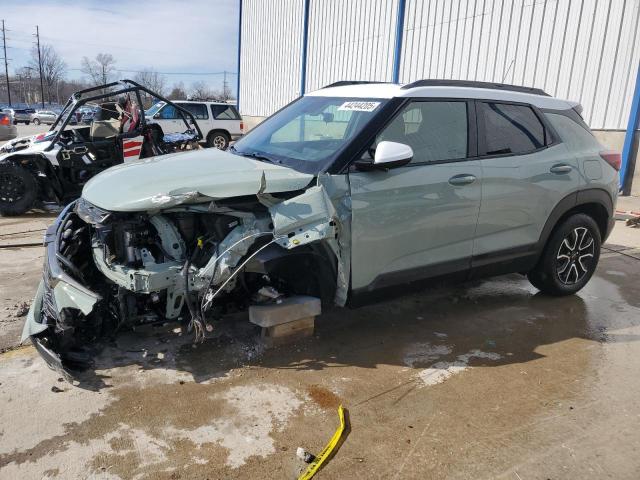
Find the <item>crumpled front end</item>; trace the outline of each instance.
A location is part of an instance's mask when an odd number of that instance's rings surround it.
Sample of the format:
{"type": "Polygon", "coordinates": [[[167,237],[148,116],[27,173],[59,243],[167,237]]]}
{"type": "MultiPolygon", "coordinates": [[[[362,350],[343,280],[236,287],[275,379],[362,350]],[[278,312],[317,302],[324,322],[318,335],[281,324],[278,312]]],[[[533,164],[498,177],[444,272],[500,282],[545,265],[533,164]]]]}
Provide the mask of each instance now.
{"type": "Polygon", "coordinates": [[[42,278],[27,316],[22,335],[22,342],[30,338],[37,349],[50,366],[55,369],[64,372],[78,364],[86,363],[86,353],[74,348],[67,348],[74,342],[73,338],[79,329],[90,324],[91,318],[97,315],[96,306],[101,302],[101,296],[87,288],[75,275],[82,277],[78,270],[67,257],[69,243],[77,241],[82,234],[88,234],[82,228],[71,231],[74,202],[64,209],[54,223],[47,229],[44,240],[45,250],[45,258],[42,278]]]}
{"type": "Polygon", "coordinates": [[[116,212],[103,210],[82,198],[68,206],[47,231],[45,238],[46,252],[44,274],[24,327],[23,340],[30,338],[50,366],[67,374],[90,363],[100,339],[112,337],[123,329],[149,323],[175,321],[184,323],[198,341],[214,328],[215,322],[227,313],[246,310],[250,305],[273,302],[291,295],[310,295],[321,298],[325,304],[345,305],[348,290],[350,211],[346,184],[337,183],[327,176],[303,191],[265,193],[264,185],[253,195],[195,203],[191,199],[169,204],[165,208],[138,212],[116,212]]]}

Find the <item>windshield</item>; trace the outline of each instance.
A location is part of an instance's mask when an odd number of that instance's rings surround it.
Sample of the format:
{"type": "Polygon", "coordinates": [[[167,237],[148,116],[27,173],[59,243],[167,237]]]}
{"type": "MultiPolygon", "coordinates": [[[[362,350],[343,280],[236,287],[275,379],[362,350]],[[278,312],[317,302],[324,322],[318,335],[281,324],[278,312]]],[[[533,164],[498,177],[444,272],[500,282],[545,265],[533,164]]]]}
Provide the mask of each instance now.
{"type": "Polygon", "coordinates": [[[148,117],[153,117],[165,104],[166,103],[161,101],[156,103],[149,108],[149,109],[145,111],[145,116],[148,117]]]}
{"type": "Polygon", "coordinates": [[[262,123],[236,143],[231,151],[236,154],[253,157],[262,160],[284,165],[305,173],[318,173],[331,164],[342,150],[369,122],[387,100],[337,97],[306,96],[299,99],[262,123]]]}

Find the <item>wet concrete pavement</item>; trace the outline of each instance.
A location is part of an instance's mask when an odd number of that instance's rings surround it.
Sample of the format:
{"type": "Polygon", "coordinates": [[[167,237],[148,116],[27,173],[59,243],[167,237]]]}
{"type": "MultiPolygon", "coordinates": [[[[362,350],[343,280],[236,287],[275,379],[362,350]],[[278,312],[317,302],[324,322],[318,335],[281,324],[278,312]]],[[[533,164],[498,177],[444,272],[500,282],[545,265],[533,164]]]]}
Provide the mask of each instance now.
{"type": "MultiPolygon", "coordinates": [[[[301,464],[294,455],[298,445],[318,454],[337,426],[337,406],[341,403],[350,411],[351,431],[343,446],[317,478],[381,478],[636,479],[640,477],[640,294],[640,232],[619,222],[592,281],[576,297],[552,298],[538,294],[522,276],[514,275],[416,294],[356,310],[337,310],[324,314],[318,322],[315,337],[294,345],[265,351],[256,343],[258,332],[245,321],[225,321],[204,344],[192,347],[190,337],[173,331],[175,325],[124,334],[98,356],[96,372],[83,375],[81,389],[59,381],[29,346],[0,355],[0,478],[180,478],[294,478],[301,464]]],[[[0,266],[6,266],[5,252],[0,250],[0,266]]]]}

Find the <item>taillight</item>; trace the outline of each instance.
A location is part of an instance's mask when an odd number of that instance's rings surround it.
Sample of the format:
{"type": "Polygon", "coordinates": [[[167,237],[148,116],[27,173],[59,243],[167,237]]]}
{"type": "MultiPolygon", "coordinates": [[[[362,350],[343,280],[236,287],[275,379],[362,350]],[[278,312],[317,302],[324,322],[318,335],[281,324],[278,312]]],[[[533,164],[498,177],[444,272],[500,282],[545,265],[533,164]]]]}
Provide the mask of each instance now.
{"type": "Polygon", "coordinates": [[[244,124],[241,120],[240,125],[240,130],[242,134],[244,131],[244,124]]]}
{"type": "Polygon", "coordinates": [[[10,125],[10,119],[8,116],[4,115],[2,116],[0,116],[0,125],[10,125]]]}
{"type": "Polygon", "coordinates": [[[607,162],[610,165],[617,171],[619,171],[621,167],[621,155],[619,152],[611,151],[601,151],[600,154],[601,158],[607,162]]]}

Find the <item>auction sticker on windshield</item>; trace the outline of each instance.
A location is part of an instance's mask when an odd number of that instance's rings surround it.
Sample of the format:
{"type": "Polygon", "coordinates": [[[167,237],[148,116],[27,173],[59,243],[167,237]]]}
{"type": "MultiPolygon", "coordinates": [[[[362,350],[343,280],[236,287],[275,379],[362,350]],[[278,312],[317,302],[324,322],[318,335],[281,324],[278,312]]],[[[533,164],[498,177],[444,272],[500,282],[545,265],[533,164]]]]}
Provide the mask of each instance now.
{"type": "Polygon", "coordinates": [[[360,101],[348,101],[350,102],[345,102],[337,109],[340,111],[354,111],[371,112],[377,108],[380,104],[380,102],[360,101]]]}

